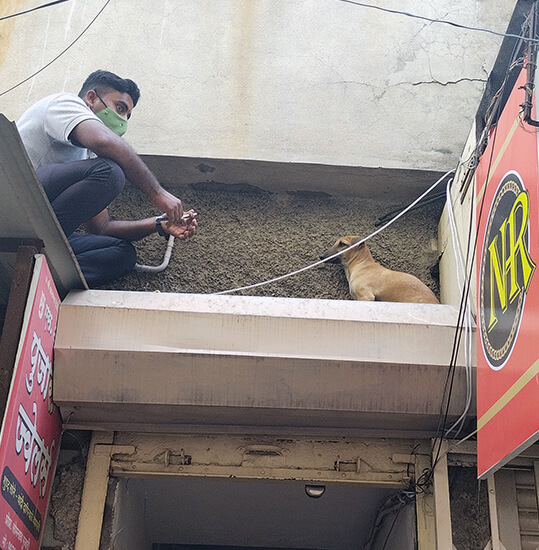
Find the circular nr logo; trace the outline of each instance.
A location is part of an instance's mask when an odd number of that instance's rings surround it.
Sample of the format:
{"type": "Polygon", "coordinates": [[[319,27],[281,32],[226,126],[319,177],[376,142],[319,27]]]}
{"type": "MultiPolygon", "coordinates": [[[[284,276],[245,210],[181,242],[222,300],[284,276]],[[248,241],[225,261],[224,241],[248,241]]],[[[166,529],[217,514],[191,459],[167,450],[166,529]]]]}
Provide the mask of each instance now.
{"type": "Polygon", "coordinates": [[[501,181],[491,206],[484,237],[480,271],[479,305],[480,309],[480,336],[485,356],[491,368],[497,371],[504,366],[514,346],[518,333],[526,294],[536,266],[529,255],[529,196],[518,173],[509,171],[501,181]]]}

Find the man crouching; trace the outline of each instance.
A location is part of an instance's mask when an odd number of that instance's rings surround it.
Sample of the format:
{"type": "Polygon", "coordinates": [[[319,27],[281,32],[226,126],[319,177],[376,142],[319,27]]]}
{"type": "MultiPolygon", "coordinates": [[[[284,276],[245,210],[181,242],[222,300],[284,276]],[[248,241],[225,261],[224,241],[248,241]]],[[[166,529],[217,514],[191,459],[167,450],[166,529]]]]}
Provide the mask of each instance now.
{"type": "Polygon", "coordinates": [[[47,96],[29,108],[17,122],[17,127],[34,168],[62,228],[74,252],[88,285],[94,287],[102,285],[132,270],[136,262],[136,252],[131,242],[141,239],[155,232],[184,239],[194,236],[198,225],[191,210],[185,217],[181,200],[164,189],[143,161],[121,137],[126,132],[128,121],[140,97],[140,92],[134,81],[122,78],[108,71],[98,70],[89,75],[78,94],[60,93],[47,96]],[[123,189],[126,178],[146,194],[160,213],[167,217],[166,223],[157,223],[158,216],[139,220],[123,221],[111,220],[107,207],[123,189]],[[87,234],[75,233],[80,224],[84,224],[87,234]]]}

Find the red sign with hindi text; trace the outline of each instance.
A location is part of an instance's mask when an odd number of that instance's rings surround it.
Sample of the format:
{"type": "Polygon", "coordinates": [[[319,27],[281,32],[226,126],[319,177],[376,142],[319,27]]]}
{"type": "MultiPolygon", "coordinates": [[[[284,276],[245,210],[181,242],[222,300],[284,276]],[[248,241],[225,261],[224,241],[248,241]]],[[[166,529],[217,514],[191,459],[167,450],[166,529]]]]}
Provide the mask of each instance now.
{"type": "Polygon", "coordinates": [[[60,300],[44,256],[37,254],[9,395],[0,435],[0,469],[1,475],[0,492],[0,550],[39,550],[61,436],[61,418],[58,410],[52,401],[52,372],[53,346],[60,300]]]}

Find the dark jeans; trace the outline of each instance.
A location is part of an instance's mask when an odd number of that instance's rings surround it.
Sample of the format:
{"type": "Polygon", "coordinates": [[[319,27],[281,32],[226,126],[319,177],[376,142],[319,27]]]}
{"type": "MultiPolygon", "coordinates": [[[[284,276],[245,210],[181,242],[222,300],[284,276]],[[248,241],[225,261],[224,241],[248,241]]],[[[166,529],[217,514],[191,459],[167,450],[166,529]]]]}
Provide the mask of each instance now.
{"type": "Polygon", "coordinates": [[[123,189],[125,182],[125,176],[119,165],[110,159],[100,158],[67,163],[43,166],[37,170],[37,174],[61,226],[68,238],[88,285],[94,287],[102,285],[132,270],[136,262],[136,251],[130,242],[112,237],[99,235],[85,235],[74,232],[83,223],[89,220],[106,208],[123,189]]]}

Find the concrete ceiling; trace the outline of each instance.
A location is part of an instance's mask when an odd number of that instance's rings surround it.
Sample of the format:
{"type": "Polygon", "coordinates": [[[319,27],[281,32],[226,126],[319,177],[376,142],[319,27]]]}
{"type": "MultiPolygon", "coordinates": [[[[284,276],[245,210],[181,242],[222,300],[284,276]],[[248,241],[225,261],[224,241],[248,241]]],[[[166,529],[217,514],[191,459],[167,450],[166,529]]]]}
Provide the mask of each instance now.
{"type": "Polygon", "coordinates": [[[340,549],[362,548],[367,539],[379,506],[395,489],[380,487],[370,487],[353,484],[328,484],[322,497],[315,499],[307,497],[304,482],[292,481],[225,479],[216,478],[130,479],[144,497],[148,537],[154,543],[216,545],[235,547],[249,546],[254,547],[340,549]]]}

